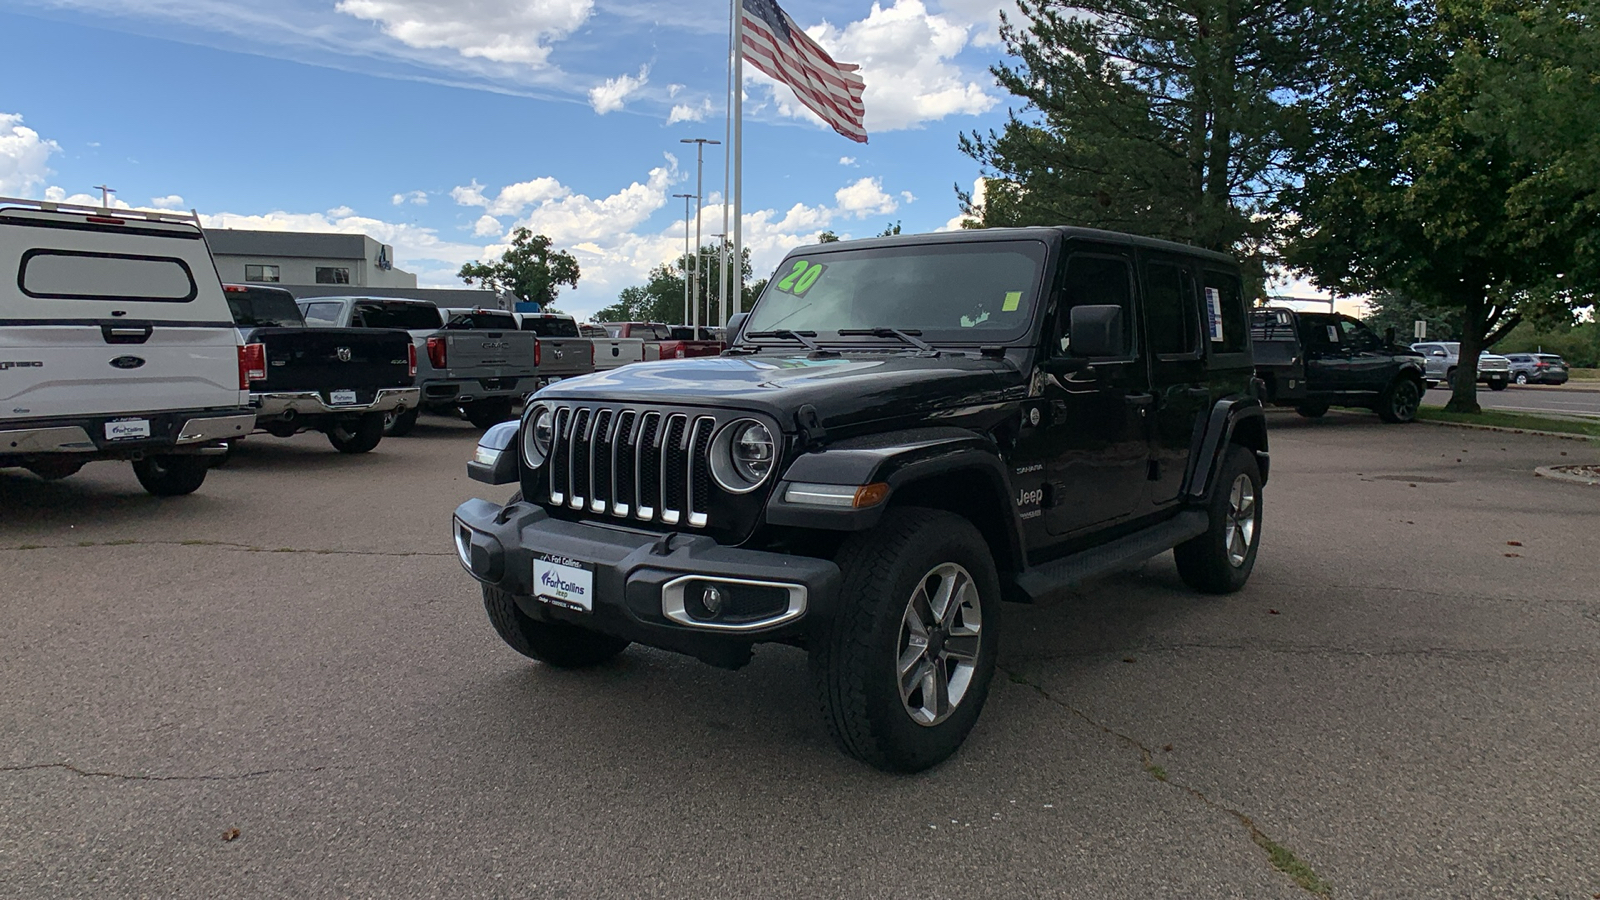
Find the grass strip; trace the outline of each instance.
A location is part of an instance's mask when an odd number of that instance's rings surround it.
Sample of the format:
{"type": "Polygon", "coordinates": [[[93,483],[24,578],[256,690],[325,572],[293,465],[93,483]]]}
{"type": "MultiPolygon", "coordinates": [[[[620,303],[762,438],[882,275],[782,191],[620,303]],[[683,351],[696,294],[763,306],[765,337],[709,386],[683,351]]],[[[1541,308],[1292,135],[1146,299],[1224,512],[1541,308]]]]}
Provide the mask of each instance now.
{"type": "Polygon", "coordinates": [[[1432,407],[1424,407],[1418,411],[1417,419],[1427,421],[1484,426],[1527,431],[1544,431],[1600,438],[1600,420],[1584,421],[1561,419],[1529,414],[1487,410],[1477,414],[1459,413],[1432,407]]]}
{"type": "Polygon", "coordinates": [[[1600,368],[1572,368],[1568,370],[1570,380],[1587,381],[1600,381],[1600,368]]]}

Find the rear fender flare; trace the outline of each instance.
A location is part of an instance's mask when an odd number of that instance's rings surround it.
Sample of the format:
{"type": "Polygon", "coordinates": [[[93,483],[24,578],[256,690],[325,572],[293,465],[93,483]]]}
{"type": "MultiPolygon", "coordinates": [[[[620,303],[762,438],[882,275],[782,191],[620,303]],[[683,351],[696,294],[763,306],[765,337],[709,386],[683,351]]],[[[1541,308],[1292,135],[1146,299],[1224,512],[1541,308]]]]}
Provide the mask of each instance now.
{"type": "Polygon", "coordinates": [[[1191,456],[1191,462],[1184,494],[1192,500],[1203,501],[1208,497],[1217,473],[1222,465],[1227,445],[1234,442],[1235,435],[1243,429],[1249,430],[1260,446],[1254,447],[1264,484],[1268,475],[1270,458],[1268,454],[1264,409],[1260,400],[1253,397],[1234,396],[1221,399],[1214,405],[1191,456]]]}

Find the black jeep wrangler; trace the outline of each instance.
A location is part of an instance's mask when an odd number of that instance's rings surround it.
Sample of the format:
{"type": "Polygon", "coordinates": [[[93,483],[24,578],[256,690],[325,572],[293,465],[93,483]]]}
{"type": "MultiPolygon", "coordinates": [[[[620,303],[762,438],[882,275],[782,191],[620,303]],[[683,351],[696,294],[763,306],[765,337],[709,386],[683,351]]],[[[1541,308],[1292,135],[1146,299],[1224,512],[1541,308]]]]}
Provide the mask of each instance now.
{"type": "Polygon", "coordinates": [[[490,429],[468,469],[474,479],[522,488],[506,506],[471,499],[455,511],[454,538],[462,563],[481,584],[490,620],[514,650],[557,667],[596,665],[637,642],[734,668],[748,661],[753,644],[778,641],[806,648],[828,727],[843,750],[881,768],[915,772],[956,751],[980,714],[996,666],[1003,601],[1028,602],[1174,548],[1181,577],[1201,592],[1235,592],[1248,579],[1258,549],[1268,453],[1238,269],[1228,257],[1176,244],[1078,228],[1038,227],[895,237],[806,247],[789,255],[721,357],[644,363],[551,385],[532,397],[521,420],[490,429]]]}

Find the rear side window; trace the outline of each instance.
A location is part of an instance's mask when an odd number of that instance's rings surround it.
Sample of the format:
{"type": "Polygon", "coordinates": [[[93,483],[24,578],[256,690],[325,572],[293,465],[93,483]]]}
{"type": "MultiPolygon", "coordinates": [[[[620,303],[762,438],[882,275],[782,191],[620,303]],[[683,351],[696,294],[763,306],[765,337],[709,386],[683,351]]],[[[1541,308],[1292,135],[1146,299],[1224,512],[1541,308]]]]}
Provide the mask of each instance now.
{"type": "Polygon", "coordinates": [[[21,256],[17,285],[27,296],[38,299],[54,299],[188,303],[196,298],[198,290],[192,271],[184,260],[172,257],[49,249],[30,249],[21,256]]]}
{"type": "Polygon", "coordinates": [[[315,326],[338,326],[342,304],[325,302],[319,303],[314,302],[306,305],[304,309],[304,317],[308,325],[315,326]]]}
{"type": "Polygon", "coordinates": [[[305,323],[293,296],[285,292],[265,290],[250,290],[240,291],[230,287],[225,293],[235,324],[242,327],[300,327],[305,323]]]}
{"type": "Polygon", "coordinates": [[[523,319],[522,330],[534,333],[537,337],[548,338],[559,338],[580,337],[579,329],[574,320],[556,317],[548,317],[532,316],[523,319]]]}
{"type": "Polygon", "coordinates": [[[1178,266],[1164,263],[1150,263],[1145,266],[1145,311],[1150,351],[1158,355],[1189,355],[1198,350],[1198,309],[1192,277],[1188,271],[1178,266]]]}
{"type": "Polygon", "coordinates": [[[1203,299],[1201,306],[1202,321],[1212,353],[1226,353],[1241,352],[1246,349],[1246,319],[1241,282],[1237,275],[1216,271],[1207,271],[1204,276],[1203,299]]]}
{"type": "Polygon", "coordinates": [[[403,303],[359,303],[352,316],[352,325],[359,327],[416,330],[438,329],[442,327],[442,318],[438,308],[431,305],[403,303]]]}

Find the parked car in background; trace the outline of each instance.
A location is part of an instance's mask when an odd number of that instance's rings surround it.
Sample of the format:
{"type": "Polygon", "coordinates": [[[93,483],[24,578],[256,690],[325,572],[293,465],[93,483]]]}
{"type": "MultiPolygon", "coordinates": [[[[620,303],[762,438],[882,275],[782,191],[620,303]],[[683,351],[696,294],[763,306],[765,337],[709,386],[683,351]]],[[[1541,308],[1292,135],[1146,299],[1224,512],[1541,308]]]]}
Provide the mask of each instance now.
{"type": "MultiPolygon", "coordinates": [[[[1422,342],[1413,344],[1411,348],[1424,356],[1426,363],[1426,376],[1429,387],[1449,385],[1459,364],[1460,343],[1456,342],[1422,342]]],[[[1492,390],[1504,390],[1511,381],[1511,363],[1506,357],[1484,352],[1479,355],[1477,383],[1486,383],[1492,390]]]]}
{"type": "Polygon", "coordinates": [[[1257,374],[1265,386],[1267,402],[1296,409],[1303,417],[1314,418],[1324,415],[1331,406],[1373,408],[1385,422],[1404,423],[1414,419],[1425,389],[1424,362],[1418,353],[1378,335],[1360,321],[1341,314],[1300,312],[1292,309],[1271,307],[1251,311],[1250,326],[1257,374]]]}
{"type": "Polygon", "coordinates": [[[533,334],[537,339],[535,354],[539,386],[556,380],[590,373],[596,370],[596,350],[592,338],[584,336],[573,316],[557,313],[518,313],[517,317],[521,331],[533,334]]]}
{"type": "Polygon", "coordinates": [[[692,329],[684,326],[671,326],[660,323],[634,322],[605,323],[608,334],[615,338],[639,338],[644,341],[644,360],[705,357],[721,354],[723,347],[720,342],[694,339],[692,329]],[[674,328],[682,328],[681,336],[674,336],[674,328]]]}
{"type": "Polygon", "coordinates": [[[221,283],[198,221],[190,214],[139,211],[0,198],[0,338],[0,467],[22,467],[47,480],[66,478],[94,460],[130,461],[138,481],[151,495],[185,495],[201,487],[214,458],[226,452],[225,442],[250,434],[256,415],[249,407],[249,379],[266,373],[262,345],[244,343],[231,318],[221,283]]]}
{"type": "MultiPolygon", "coordinates": [[[[418,355],[417,387],[421,390],[421,409],[445,413],[460,412],[480,428],[511,418],[516,402],[535,389],[537,380],[534,353],[535,336],[507,328],[505,318],[516,324],[504,311],[470,310],[449,329],[442,310],[426,301],[376,297],[318,297],[298,301],[307,323],[314,326],[384,328],[398,328],[409,332],[418,355]],[[472,326],[499,324],[498,328],[477,328],[472,326]]],[[[398,436],[411,432],[420,410],[410,409],[386,415],[385,435],[398,436]]]]}
{"type": "Polygon", "coordinates": [[[263,345],[266,363],[260,377],[250,379],[250,404],[256,413],[255,429],[285,438],[310,430],[323,432],[336,450],[343,453],[364,453],[376,448],[384,435],[385,414],[395,415],[419,407],[420,390],[413,385],[417,370],[417,351],[408,333],[399,329],[309,328],[291,292],[280,288],[253,284],[223,286],[232,317],[246,343],[263,345]]]}
{"type": "Polygon", "coordinates": [[[1519,385],[1534,384],[1545,384],[1558,385],[1566,383],[1569,377],[1568,366],[1564,359],[1557,354],[1533,353],[1513,353],[1505,355],[1509,362],[1512,380],[1519,385]]]}

